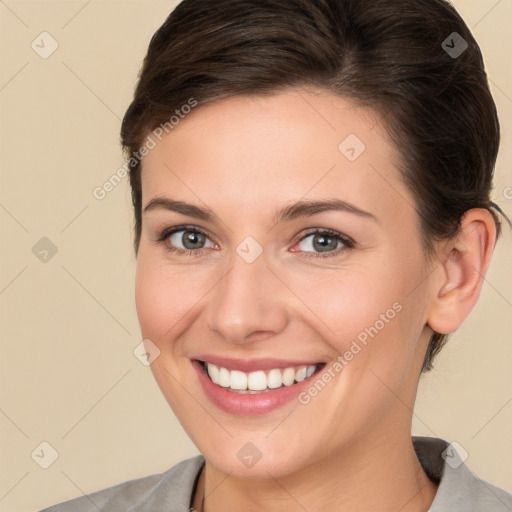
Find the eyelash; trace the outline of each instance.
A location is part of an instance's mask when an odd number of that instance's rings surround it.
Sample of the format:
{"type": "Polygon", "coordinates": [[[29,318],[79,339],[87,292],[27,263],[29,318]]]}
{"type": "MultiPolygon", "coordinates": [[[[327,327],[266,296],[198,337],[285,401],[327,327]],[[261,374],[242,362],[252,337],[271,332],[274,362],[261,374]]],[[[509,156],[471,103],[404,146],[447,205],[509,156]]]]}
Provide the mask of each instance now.
{"type": "MultiPolygon", "coordinates": [[[[336,238],[345,246],[333,251],[328,251],[324,253],[319,253],[311,251],[299,251],[304,257],[311,258],[326,258],[339,255],[343,251],[354,248],[356,244],[351,238],[343,234],[327,228],[312,228],[294,243],[298,243],[313,234],[318,234],[327,235],[331,237],[336,238]]],[[[208,234],[201,229],[194,226],[176,226],[178,227],[168,228],[160,232],[154,241],[158,243],[165,243],[168,238],[173,234],[180,231],[189,231],[201,234],[206,237],[210,238],[208,234]]],[[[167,251],[179,255],[196,257],[202,255],[204,248],[194,250],[177,248],[168,244],[165,244],[167,251]]]]}

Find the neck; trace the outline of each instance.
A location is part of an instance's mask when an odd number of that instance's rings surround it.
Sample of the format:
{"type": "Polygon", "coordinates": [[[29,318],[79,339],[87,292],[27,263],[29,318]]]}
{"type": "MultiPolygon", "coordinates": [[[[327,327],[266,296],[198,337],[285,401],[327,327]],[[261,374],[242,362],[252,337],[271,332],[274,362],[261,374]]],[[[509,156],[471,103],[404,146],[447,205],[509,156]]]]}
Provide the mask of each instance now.
{"type": "Polygon", "coordinates": [[[424,472],[415,454],[410,433],[395,432],[391,435],[368,438],[352,443],[349,449],[331,455],[287,476],[278,479],[272,478],[261,480],[239,479],[226,475],[207,463],[200,477],[194,507],[198,512],[215,512],[235,508],[250,512],[264,509],[269,512],[283,512],[297,509],[312,512],[368,510],[378,510],[382,512],[427,512],[438,488],[424,472]],[[203,511],[201,504],[204,492],[206,497],[203,511]]]}

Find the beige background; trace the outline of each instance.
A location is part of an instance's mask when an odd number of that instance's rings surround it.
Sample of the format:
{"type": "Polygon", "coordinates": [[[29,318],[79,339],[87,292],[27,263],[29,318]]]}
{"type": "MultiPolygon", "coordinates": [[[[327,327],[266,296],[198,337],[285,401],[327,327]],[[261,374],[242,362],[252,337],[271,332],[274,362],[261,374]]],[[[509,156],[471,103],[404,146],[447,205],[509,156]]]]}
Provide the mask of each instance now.
{"type": "MultiPolygon", "coordinates": [[[[130,196],[126,179],[101,201],[94,198],[91,190],[105,182],[123,163],[119,143],[120,120],[129,103],[140,64],[152,34],[163,23],[175,1],[24,1],[0,0],[1,63],[0,67],[1,171],[0,218],[3,234],[0,291],[2,330],[0,386],[0,511],[29,511],[133,478],[161,471],[196,452],[161,395],[149,371],[132,353],[141,340],[133,299],[135,258],[132,253],[130,196]],[[30,46],[43,30],[49,32],[60,46],[48,59],[41,58],[30,46]],[[42,263],[31,250],[43,236],[51,240],[59,252],[42,263]],[[42,469],[33,459],[47,462],[50,450],[37,447],[46,440],[59,454],[49,469],[42,469]]],[[[435,370],[421,381],[412,433],[439,436],[459,443],[470,454],[466,462],[477,475],[512,492],[512,374],[510,370],[512,313],[511,231],[505,227],[477,307],[440,356],[435,370]]],[[[483,51],[501,121],[504,141],[498,163],[494,199],[512,218],[512,131],[511,0],[460,0],[453,2],[472,29],[483,51]]]]}

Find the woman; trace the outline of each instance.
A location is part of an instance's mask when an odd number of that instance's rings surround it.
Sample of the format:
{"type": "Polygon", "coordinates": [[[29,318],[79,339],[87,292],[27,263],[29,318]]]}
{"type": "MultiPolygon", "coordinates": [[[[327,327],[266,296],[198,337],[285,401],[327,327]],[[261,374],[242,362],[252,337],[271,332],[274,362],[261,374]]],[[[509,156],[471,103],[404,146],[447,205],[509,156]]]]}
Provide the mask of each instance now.
{"type": "Polygon", "coordinates": [[[202,455],[183,461],[166,472],[131,481],[46,509],[50,511],[120,510],[141,511],[301,510],[314,511],[512,511],[512,495],[474,476],[463,462],[463,455],[441,438],[411,437],[411,419],[420,373],[431,370],[435,356],[476,304],[501,226],[497,206],[489,200],[499,141],[499,126],[479,47],[453,7],[443,0],[184,0],[151,39],[132,103],[123,118],[122,141],[128,156],[135,218],[136,284],[137,311],[149,362],[164,396],[202,455]]]}

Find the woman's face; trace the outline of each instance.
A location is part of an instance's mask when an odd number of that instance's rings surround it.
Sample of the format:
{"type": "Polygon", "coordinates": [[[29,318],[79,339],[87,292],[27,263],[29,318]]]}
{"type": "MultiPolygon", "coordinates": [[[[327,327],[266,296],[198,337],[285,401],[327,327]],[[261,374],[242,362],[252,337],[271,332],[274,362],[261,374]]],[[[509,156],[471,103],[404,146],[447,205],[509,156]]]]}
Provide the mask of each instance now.
{"type": "Polygon", "coordinates": [[[138,316],[155,377],[165,397],[193,441],[211,464],[225,473],[246,477],[282,476],[340,455],[357,457],[400,433],[408,436],[418,379],[430,332],[426,325],[431,284],[420,241],[419,220],[412,195],[402,182],[395,166],[398,156],[376,115],[326,91],[286,91],[265,97],[238,97],[196,107],[166,134],[144,158],[142,166],[143,225],[137,263],[136,298],[138,316]],[[208,366],[215,383],[203,371],[208,366]],[[254,392],[240,392],[247,384],[254,392]]]}

